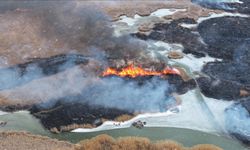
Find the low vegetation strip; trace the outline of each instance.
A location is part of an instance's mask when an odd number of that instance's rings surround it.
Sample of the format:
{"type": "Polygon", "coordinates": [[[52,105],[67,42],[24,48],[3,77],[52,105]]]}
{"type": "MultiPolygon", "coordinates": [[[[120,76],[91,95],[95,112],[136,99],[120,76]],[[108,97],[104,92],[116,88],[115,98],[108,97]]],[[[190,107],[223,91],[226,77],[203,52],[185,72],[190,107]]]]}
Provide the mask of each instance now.
{"type": "Polygon", "coordinates": [[[100,135],[91,139],[84,140],[76,144],[72,144],[66,141],[60,141],[46,137],[37,135],[33,135],[29,133],[25,132],[0,132],[0,149],[3,150],[223,150],[216,146],[207,144],[199,145],[190,148],[184,147],[180,144],[174,141],[168,141],[168,140],[153,142],[147,138],[139,137],[124,137],[115,139],[110,136],[106,135],[100,135]]]}

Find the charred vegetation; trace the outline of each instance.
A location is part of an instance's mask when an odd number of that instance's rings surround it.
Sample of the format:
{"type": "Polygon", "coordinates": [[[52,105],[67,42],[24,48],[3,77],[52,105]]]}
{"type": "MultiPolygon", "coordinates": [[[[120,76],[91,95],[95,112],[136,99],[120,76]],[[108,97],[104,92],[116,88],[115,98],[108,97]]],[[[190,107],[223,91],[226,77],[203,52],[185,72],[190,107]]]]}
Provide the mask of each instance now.
{"type": "Polygon", "coordinates": [[[81,97],[74,96],[76,97],[71,97],[69,98],[73,101],[74,99],[74,102],[69,102],[66,100],[61,99],[61,100],[56,101],[53,105],[49,104],[38,104],[33,106],[29,109],[30,113],[39,119],[40,119],[44,127],[50,130],[51,129],[56,128],[59,132],[63,131],[63,127],[66,126],[74,124],[82,125],[84,124],[88,124],[94,127],[100,126],[103,122],[103,120],[113,120],[118,117],[124,115],[133,115],[133,113],[125,110],[121,110],[116,108],[106,108],[102,106],[94,105],[90,105],[86,103],[77,103],[77,101],[81,101],[81,97]],[[52,106],[47,106],[45,105],[50,105],[52,106]]]}

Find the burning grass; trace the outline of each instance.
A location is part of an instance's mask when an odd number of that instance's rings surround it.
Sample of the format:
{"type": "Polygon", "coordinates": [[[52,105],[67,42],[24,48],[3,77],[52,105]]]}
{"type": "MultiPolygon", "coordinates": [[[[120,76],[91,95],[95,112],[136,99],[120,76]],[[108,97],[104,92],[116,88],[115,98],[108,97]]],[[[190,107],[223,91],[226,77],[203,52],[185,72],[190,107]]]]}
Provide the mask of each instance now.
{"type": "Polygon", "coordinates": [[[126,137],[115,139],[107,135],[100,135],[96,137],[88,140],[84,140],[80,142],[78,147],[77,150],[127,150],[223,150],[217,146],[205,144],[203,145],[199,145],[189,148],[184,147],[180,144],[176,142],[172,141],[159,141],[155,143],[146,138],[138,137],[126,137]]]}
{"type": "Polygon", "coordinates": [[[122,68],[119,70],[112,68],[108,68],[103,72],[102,76],[107,76],[114,75],[122,77],[129,77],[134,78],[140,76],[159,76],[171,74],[178,74],[179,76],[180,72],[177,69],[168,67],[167,66],[164,70],[160,71],[155,71],[144,69],[141,67],[137,67],[133,65],[129,65],[129,66],[122,68]]]}

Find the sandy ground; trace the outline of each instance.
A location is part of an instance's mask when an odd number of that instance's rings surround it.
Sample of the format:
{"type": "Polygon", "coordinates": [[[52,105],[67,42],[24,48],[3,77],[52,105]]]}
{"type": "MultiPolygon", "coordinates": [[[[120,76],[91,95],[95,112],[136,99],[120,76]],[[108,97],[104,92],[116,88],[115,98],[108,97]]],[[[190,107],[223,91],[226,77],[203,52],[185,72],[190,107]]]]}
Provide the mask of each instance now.
{"type": "Polygon", "coordinates": [[[74,150],[75,146],[74,145],[64,141],[60,141],[46,137],[32,135],[28,133],[22,132],[1,132],[0,135],[0,149],[3,150],[74,150]]]}

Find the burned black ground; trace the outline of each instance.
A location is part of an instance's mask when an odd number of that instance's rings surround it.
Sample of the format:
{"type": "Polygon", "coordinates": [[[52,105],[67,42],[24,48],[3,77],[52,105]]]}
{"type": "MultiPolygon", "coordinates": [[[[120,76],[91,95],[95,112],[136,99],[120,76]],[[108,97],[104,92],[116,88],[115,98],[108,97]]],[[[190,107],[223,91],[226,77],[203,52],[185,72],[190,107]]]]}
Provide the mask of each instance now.
{"type": "Polygon", "coordinates": [[[186,18],[175,20],[169,23],[164,23],[156,24],[149,35],[138,33],[132,35],[145,40],[150,40],[163,41],[169,43],[178,43],[184,46],[183,53],[190,53],[197,57],[202,57],[206,55],[209,55],[216,58],[222,59],[222,63],[221,61],[210,62],[203,67],[202,72],[206,74],[206,77],[196,78],[203,94],[209,97],[220,99],[235,100],[240,97],[240,88],[248,91],[249,81],[249,71],[250,47],[249,41],[250,37],[249,27],[250,19],[246,17],[219,17],[206,20],[200,23],[197,28],[190,29],[181,26],[182,23],[195,23],[194,20],[186,18]],[[222,89],[219,92],[218,89],[222,89]]]}
{"type": "Polygon", "coordinates": [[[115,118],[125,114],[129,115],[133,115],[133,113],[125,110],[121,110],[114,108],[106,108],[102,106],[94,105],[90,105],[86,103],[81,103],[82,99],[81,98],[83,97],[74,96],[72,97],[66,97],[63,99],[57,100],[54,105],[48,104],[37,104],[33,106],[33,107],[29,109],[32,115],[33,115],[39,119],[40,119],[44,127],[48,129],[57,128],[58,131],[61,131],[63,126],[66,126],[74,124],[89,124],[93,126],[94,127],[98,126],[102,124],[102,119],[110,120],[114,120],[115,118]],[[68,98],[69,99],[73,100],[73,102],[68,102],[68,98]],[[51,105],[49,108],[44,106],[46,105],[51,105]]]}
{"type": "MultiPolygon", "coordinates": [[[[74,124],[82,125],[85,124],[89,124],[96,127],[102,124],[102,120],[113,120],[118,117],[124,115],[128,115],[132,116],[139,112],[134,112],[130,110],[120,109],[110,107],[106,107],[99,105],[88,104],[84,99],[85,97],[84,93],[76,96],[67,96],[59,99],[51,100],[46,103],[42,103],[33,105],[29,110],[31,114],[40,119],[44,127],[48,129],[57,128],[58,131],[62,130],[62,127],[74,124]]],[[[127,77],[123,78],[126,82],[136,82],[140,86],[142,86],[154,78],[159,78],[159,80],[165,81],[167,80],[171,86],[170,90],[166,91],[165,96],[166,94],[166,99],[171,96],[172,93],[184,93],[191,89],[192,89],[196,86],[193,80],[187,81],[191,84],[188,84],[182,80],[180,76],[176,75],[170,75],[163,78],[161,77],[147,76],[143,77],[131,78],[127,77]]],[[[166,106],[158,106],[165,110],[166,106]]],[[[107,78],[115,78],[112,76],[108,76],[107,78]]],[[[119,105],[123,105],[122,99],[119,105]]]]}
{"type": "Polygon", "coordinates": [[[228,2],[229,3],[223,2],[211,2],[204,0],[190,0],[194,3],[196,3],[202,6],[202,7],[206,7],[207,8],[221,10],[229,12],[238,13],[246,14],[250,14],[250,2],[247,0],[240,0],[240,3],[234,2],[236,3],[232,3],[228,2]]]}

